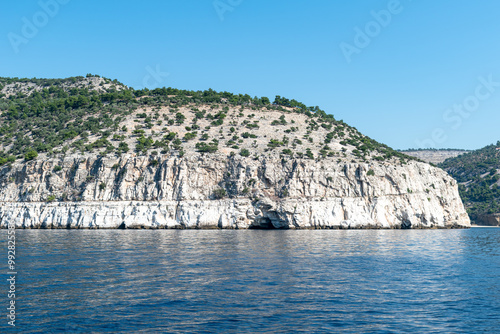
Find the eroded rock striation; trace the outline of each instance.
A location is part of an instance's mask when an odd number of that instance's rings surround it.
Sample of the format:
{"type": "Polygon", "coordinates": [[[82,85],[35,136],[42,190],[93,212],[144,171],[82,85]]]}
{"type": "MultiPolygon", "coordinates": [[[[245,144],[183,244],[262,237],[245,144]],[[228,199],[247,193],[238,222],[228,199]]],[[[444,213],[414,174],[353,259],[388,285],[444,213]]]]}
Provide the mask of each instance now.
{"type": "Polygon", "coordinates": [[[18,228],[221,228],[236,229],[259,228],[284,228],[297,229],[318,228],[468,228],[470,223],[459,196],[457,183],[443,171],[422,162],[412,161],[401,165],[383,162],[363,163],[339,163],[329,158],[318,161],[303,159],[284,159],[279,156],[244,157],[194,152],[183,157],[169,155],[147,156],[124,155],[120,158],[69,156],[63,158],[39,159],[2,167],[0,171],[0,225],[5,228],[11,222],[18,228]]]}

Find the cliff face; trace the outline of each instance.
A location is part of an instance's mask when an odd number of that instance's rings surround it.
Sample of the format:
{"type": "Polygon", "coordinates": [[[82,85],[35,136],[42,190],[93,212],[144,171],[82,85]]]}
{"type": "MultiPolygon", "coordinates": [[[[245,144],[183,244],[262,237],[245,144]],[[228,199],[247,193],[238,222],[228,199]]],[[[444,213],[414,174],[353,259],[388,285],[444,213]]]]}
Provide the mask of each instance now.
{"type": "Polygon", "coordinates": [[[401,165],[378,162],[373,164],[351,163],[339,163],[330,158],[319,161],[268,156],[256,159],[225,155],[195,153],[181,158],[172,156],[138,157],[126,155],[119,158],[81,157],[75,155],[57,159],[37,160],[5,166],[0,171],[0,226],[5,228],[9,222],[20,228],[296,228],[468,228],[470,223],[459,196],[456,182],[442,170],[414,161],[401,165]]]}
{"type": "Polygon", "coordinates": [[[61,79],[32,79],[0,78],[0,228],[12,223],[21,228],[376,228],[437,228],[468,227],[470,223],[458,194],[456,182],[441,170],[419,162],[372,139],[321,109],[279,96],[272,103],[269,98],[212,91],[190,91],[167,88],[136,90],[109,79],[91,76],[61,79]]]}
{"type": "Polygon", "coordinates": [[[497,214],[486,214],[477,216],[473,221],[475,224],[483,226],[500,226],[500,213],[495,213],[497,214]]]}
{"type": "Polygon", "coordinates": [[[456,150],[421,150],[417,151],[400,151],[407,155],[412,156],[429,163],[438,164],[443,162],[447,159],[456,157],[463,154],[467,153],[470,151],[456,150]]]}

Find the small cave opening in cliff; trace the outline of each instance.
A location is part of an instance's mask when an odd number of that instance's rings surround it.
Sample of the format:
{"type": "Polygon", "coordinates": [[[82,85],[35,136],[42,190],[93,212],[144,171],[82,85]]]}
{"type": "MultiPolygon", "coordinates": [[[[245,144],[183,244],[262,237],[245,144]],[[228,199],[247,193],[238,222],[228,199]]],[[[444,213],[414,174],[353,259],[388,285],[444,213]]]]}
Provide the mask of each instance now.
{"type": "Polygon", "coordinates": [[[412,224],[411,221],[407,220],[403,220],[405,221],[402,221],[401,225],[401,229],[411,229],[412,224]]]}
{"type": "Polygon", "coordinates": [[[252,225],[248,228],[251,229],[257,229],[268,230],[277,229],[272,223],[271,219],[266,217],[262,218],[261,218],[257,221],[258,223],[258,225],[252,225]]]}

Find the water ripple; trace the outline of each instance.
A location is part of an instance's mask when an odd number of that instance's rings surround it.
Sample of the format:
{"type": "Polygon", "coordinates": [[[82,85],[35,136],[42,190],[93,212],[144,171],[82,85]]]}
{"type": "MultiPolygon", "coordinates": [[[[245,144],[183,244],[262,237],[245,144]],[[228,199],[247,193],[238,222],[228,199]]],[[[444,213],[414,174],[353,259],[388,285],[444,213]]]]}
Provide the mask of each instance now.
{"type": "Polygon", "coordinates": [[[174,230],[142,231],[18,230],[18,332],[35,333],[142,333],[185,332],[208,333],[221,332],[284,333],[288,332],[391,333],[411,332],[494,333],[500,326],[500,242],[500,229],[473,229],[469,230],[448,230],[272,231],[182,231],[174,230]]]}

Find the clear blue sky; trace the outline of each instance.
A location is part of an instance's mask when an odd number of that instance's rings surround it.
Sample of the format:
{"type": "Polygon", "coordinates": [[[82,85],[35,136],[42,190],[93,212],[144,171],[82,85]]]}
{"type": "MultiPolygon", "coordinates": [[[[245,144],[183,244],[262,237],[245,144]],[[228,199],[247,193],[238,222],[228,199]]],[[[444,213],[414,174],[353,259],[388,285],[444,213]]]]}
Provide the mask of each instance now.
{"type": "Polygon", "coordinates": [[[486,0],[478,2],[460,0],[436,1],[401,0],[343,1],[338,0],[286,1],[253,0],[111,1],[44,0],[40,1],[9,1],[0,12],[0,76],[19,77],[66,77],[92,73],[115,79],[135,88],[168,86],[194,90],[213,89],[273,98],[278,95],[296,99],[308,105],[316,105],[375,139],[398,149],[429,146],[475,149],[500,140],[500,19],[500,0],[486,0]],[[378,22],[372,12],[379,13],[378,22]]]}

